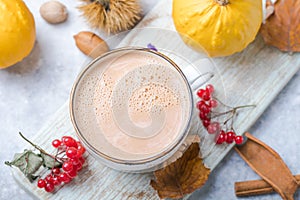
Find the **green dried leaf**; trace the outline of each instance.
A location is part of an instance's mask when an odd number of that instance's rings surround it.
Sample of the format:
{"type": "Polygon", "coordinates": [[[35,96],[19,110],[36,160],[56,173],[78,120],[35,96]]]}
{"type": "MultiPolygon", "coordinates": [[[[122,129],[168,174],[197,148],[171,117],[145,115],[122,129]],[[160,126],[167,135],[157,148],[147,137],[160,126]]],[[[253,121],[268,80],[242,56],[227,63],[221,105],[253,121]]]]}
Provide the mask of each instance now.
{"type": "Polygon", "coordinates": [[[41,152],[41,156],[43,159],[43,165],[48,168],[50,169],[56,167],[60,167],[61,165],[61,163],[56,161],[55,159],[48,155],[41,152]]]}
{"type": "Polygon", "coordinates": [[[7,161],[4,163],[10,166],[14,166],[20,169],[23,174],[32,182],[37,176],[34,175],[34,174],[40,167],[43,163],[43,159],[37,154],[30,150],[24,150],[24,152],[22,153],[16,153],[14,156],[14,158],[12,162],[7,161]]]}

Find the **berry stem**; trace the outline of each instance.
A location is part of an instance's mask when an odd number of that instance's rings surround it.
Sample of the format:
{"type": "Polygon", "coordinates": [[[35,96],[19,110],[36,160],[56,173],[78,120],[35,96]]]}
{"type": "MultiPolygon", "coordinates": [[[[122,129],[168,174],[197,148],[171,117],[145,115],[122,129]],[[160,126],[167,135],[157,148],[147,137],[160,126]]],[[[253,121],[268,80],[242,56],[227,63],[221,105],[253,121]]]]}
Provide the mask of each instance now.
{"type": "MultiPolygon", "coordinates": [[[[229,118],[225,120],[223,124],[226,125],[227,125],[228,122],[232,119],[233,119],[233,118],[235,114],[233,111],[232,114],[229,118]]],[[[232,121],[233,123],[233,120],[232,121]]]]}
{"type": "Polygon", "coordinates": [[[58,162],[61,163],[57,158],[57,157],[52,155],[48,153],[40,147],[35,144],[28,139],[20,132],[19,133],[19,134],[21,137],[35,148],[37,149],[42,153],[49,156],[54,159],[58,162]]]}
{"type": "Polygon", "coordinates": [[[255,107],[257,106],[253,104],[251,105],[246,105],[234,107],[233,109],[236,110],[243,108],[251,107],[255,107]]]}
{"type": "MultiPolygon", "coordinates": [[[[231,113],[233,113],[234,109],[232,109],[225,112],[215,114],[217,115],[211,116],[211,119],[213,119],[221,116],[224,115],[231,113]]],[[[216,113],[216,112],[215,111],[215,113],[216,113]]]]}
{"type": "MultiPolygon", "coordinates": [[[[236,112],[235,114],[234,113],[232,117],[230,129],[233,130],[234,130],[233,126],[234,118],[236,116],[236,112]]],[[[234,131],[234,132],[235,132],[236,131],[234,131]]]]}
{"type": "Polygon", "coordinates": [[[222,101],[215,97],[213,97],[214,99],[218,101],[218,102],[226,107],[234,109],[233,108],[233,107],[226,104],[222,102],[222,101]]]}
{"type": "Polygon", "coordinates": [[[219,113],[211,117],[211,119],[216,118],[220,116],[225,115],[231,113],[233,113],[234,116],[239,108],[240,109],[250,107],[256,107],[256,105],[244,105],[242,106],[233,107],[227,106],[228,107],[232,108],[232,109],[225,112],[219,113]]]}

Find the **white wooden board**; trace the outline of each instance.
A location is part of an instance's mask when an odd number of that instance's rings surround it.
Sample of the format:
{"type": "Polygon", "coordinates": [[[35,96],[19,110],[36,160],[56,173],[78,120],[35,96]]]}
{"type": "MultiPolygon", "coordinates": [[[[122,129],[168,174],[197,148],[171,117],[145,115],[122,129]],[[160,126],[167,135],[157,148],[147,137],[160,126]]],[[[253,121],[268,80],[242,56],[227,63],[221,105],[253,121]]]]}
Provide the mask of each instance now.
{"type": "MultiPolygon", "coordinates": [[[[212,81],[216,86],[224,88],[223,96],[227,104],[232,105],[257,104],[255,108],[241,112],[237,119],[235,128],[238,133],[242,133],[249,129],[281,90],[298,70],[300,67],[300,54],[289,55],[271,47],[265,46],[260,36],[258,36],[255,41],[242,52],[229,57],[213,59],[217,67],[213,70],[218,74],[212,81]]],[[[99,163],[89,155],[87,161],[88,165],[73,182],[63,187],[56,194],[48,194],[37,188],[35,184],[29,183],[18,170],[13,170],[15,179],[27,190],[39,199],[99,199],[108,200],[142,199],[146,200],[159,199],[156,193],[149,184],[152,174],[130,174],[116,171],[106,167],[99,163]]],[[[52,149],[50,142],[55,138],[65,135],[75,135],[69,116],[68,101],[45,125],[32,140],[47,150],[52,149]]],[[[201,140],[201,151],[205,158],[204,163],[213,170],[234,145],[227,145],[215,146],[201,126],[198,126],[198,121],[194,120],[192,127],[191,132],[199,134],[201,140]]],[[[174,30],[173,23],[171,17],[172,0],[166,0],[160,2],[141,22],[137,28],[148,27],[157,27],[174,30]]],[[[143,44],[151,43],[161,45],[168,45],[168,41],[164,43],[165,39],[152,34],[148,36],[149,41],[141,41],[141,37],[145,39],[145,31],[136,29],[129,33],[119,46],[143,44]]],[[[194,64],[201,60],[201,55],[194,57],[191,55],[190,59],[195,61],[194,64]]],[[[152,29],[153,33],[158,30],[152,29]]]]}

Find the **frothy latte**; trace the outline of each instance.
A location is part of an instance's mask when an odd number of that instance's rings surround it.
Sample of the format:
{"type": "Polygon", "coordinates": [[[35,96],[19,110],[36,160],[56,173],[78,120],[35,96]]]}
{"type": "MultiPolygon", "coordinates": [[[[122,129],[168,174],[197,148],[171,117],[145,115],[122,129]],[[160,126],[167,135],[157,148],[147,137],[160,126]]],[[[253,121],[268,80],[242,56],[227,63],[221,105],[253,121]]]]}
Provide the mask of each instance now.
{"type": "Polygon", "coordinates": [[[109,157],[121,160],[139,160],[152,158],[172,148],[185,132],[188,125],[191,111],[191,100],[189,88],[181,73],[169,62],[159,55],[146,51],[120,51],[106,56],[97,61],[82,74],[75,88],[76,91],[73,97],[73,116],[76,122],[77,129],[87,142],[97,151],[109,157]]]}

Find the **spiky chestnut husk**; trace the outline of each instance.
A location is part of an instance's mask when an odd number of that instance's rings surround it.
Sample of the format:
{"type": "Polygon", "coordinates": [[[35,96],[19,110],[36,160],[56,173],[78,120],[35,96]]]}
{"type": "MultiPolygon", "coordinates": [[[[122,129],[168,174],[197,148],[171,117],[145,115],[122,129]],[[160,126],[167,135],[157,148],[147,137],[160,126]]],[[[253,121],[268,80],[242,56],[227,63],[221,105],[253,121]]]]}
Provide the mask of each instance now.
{"type": "Polygon", "coordinates": [[[78,7],[78,8],[83,14],[90,26],[94,28],[103,30],[109,34],[112,33],[117,33],[123,31],[128,30],[135,26],[137,22],[141,19],[141,8],[137,0],[81,0],[84,4],[78,7]]]}

